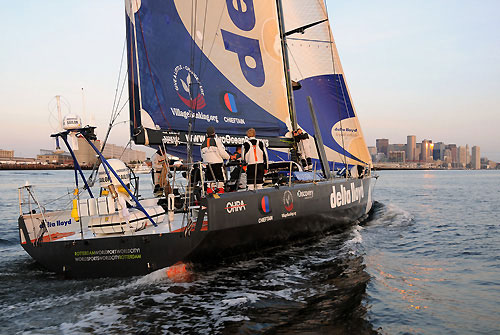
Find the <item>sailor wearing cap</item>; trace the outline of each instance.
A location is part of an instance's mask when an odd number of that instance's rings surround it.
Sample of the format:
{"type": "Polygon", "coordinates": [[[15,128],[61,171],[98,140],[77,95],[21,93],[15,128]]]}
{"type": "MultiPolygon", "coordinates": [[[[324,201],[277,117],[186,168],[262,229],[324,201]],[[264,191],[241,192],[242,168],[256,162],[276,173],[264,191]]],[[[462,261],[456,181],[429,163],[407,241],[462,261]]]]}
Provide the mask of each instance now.
{"type": "Polygon", "coordinates": [[[207,136],[201,146],[201,154],[203,162],[207,163],[206,176],[205,175],[207,181],[216,181],[219,192],[224,192],[224,188],[225,174],[223,168],[223,163],[224,159],[229,159],[230,155],[226,151],[220,139],[215,138],[215,130],[213,126],[209,126],[206,131],[207,136]]]}

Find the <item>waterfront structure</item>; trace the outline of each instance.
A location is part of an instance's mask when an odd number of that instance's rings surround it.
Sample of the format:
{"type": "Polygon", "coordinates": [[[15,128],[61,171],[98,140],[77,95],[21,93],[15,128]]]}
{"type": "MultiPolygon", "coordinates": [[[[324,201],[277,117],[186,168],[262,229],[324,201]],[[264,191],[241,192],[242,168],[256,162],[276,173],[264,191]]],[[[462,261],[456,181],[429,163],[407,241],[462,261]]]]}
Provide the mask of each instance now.
{"type": "Polygon", "coordinates": [[[379,153],[383,153],[386,157],[388,156],[388,152],[389,140],[387,139],[376,139],[376,145],[378,154],[379,153]]]}
{"type": "Polygon", "coordinates": [[[40,153],[37,157],[37,161],[48,164],[65,165],[69,165],[73,163],[73,159],[71,155],[67,152],[55,152],[52,150],[40,149],[40,153]]]}
{"type": "Polygon", "coordinates": [[[14,156],[14,150],[8,150],[0,149],[0,158],[13,158],[14,156]]]}
{"type": "Polygon", "coordinates": [[[107,159],[117,158],[127,163],[134,162],[142,162],[146,160],[146,153],[138,150],[134,150],[120,146],[112,144],[106,144],[102,152],[103,156],[107,159]]]}
{"type": "Polygon", "coordinates": [[[473,146],[472,149],[472,159],[471,164],[472,164],[471,168],[474,169],[479,169],[481,168],[480,155],[480,147],[478,146],[473,146]]]}
{"type": "Polygon", "coordinates": [[[409,135],[407,136],[406,153],[406,160],[409,161],[415,161],[416,159],[416,153],[415,155],[416,147],[416,136],[414,135],[409,135]]]}

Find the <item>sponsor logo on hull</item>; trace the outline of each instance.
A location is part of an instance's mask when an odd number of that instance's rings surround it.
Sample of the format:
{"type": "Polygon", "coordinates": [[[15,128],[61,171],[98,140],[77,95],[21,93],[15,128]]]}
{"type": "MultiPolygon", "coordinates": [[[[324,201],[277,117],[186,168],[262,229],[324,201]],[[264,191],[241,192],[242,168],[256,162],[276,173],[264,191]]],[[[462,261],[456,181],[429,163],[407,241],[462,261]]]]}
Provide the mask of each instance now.
{"type": "Polygon", "coordinates": [[[355,182],[352,182],[349,189],[341,185],[337,191],[336,186],[332,186],[332,192],[330,195],[330,204],[331,208],[335,208],[344,206],[352,203],[356,201],[360,202],[364,197],[363,184],[361,181],[360,186],[355,186],[355,182]]]}
{"type": "Polygon", "coordinates": [[[230,201],[226,203],[226,205],[225,210],[226,208],[227,213],[231,214],[237,212],[245,211],[246,209],[246,203],[242,200],[238,200],[236,201],[230,201]]]}

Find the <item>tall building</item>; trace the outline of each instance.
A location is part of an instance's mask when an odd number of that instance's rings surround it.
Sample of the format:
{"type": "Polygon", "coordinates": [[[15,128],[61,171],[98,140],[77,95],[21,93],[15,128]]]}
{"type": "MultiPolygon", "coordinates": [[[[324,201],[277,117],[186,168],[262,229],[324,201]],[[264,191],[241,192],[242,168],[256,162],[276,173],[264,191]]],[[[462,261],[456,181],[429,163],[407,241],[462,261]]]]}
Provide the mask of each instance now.
{"type": "Polygon", "coordinates": [[[434,145],[431,140],[423,140],[421,144],[420,159],[420,161],[425,162],[432,161],[433,159],[432,160],[433,147],[434,145]]]}
{"type": "Polygon", "coordinates": [[[468,144],[466,144],[466,165],[470,164],[471,162],[471,155],[468,144]]]}
{"type": "Polygon", "coordinates": [[[456,144],[449,144],[445,146],[445,148],[450,150],[451,154],[451,159],[452,163],[457,163],[457,148],[456,144]]]}
{"type": "Polygon", "coordinates": [[[445,149],[445,145],[443,142],[439,142],[434,144],[433,153],[433,157],[435,161],[439,160],[444,161],[445,149]]]}
{"type": "Polygon", "coordinates": [[[471,161],[472,165],[472,169],[479,169],[481,168],[480,153],[480,147],[478,146],[473,146],[472,149],[472,159],[471,161]]]}
{"type": "Polygon", "coordinates": [[[388,152],[389,140],[387,139],[376,139],[376,145],[378,154],[379,153],[384,153],[386,157],[388,156],[388,152]]]}
{"type": "Polygon", "coordinates": [[[457,158],[456,167],[461,168],[465,168],[467,163],[466,162],[467,156],[466,151],[466,147],[462,146],[459,146],[457,149],[457,158]]]}
{"type": "Polygon", "coordinates": [[[414,135],[409,135],[407,136],[406,153],[406,160],[409,161],[414,161],[416,160],[416,156],[415,152],[416,148],[416,136],[414,135]]]}

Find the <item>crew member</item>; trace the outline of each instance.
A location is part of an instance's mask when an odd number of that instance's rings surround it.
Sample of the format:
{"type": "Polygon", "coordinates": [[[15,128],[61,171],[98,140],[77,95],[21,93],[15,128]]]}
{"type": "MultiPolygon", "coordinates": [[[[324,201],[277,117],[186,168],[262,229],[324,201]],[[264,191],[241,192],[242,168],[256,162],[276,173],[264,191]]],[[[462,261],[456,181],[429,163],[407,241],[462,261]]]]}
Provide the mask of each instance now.
{"type": "Polygon", "coordinates": [[[201,154],[203,162],[207,163],[206,176],[206,181],[212,181],[217,182],[216,186],[218,190],[217,192],[222,193],[224,192],[224,188],[225,174],[223,168],[223,163],[224,159],[229,159],[230,157],[226,151],[220,139],[215,138],[215,130],[213,126],[209,126],[206,131],[207,136],[201,147],[201,154]]]}
{"type": "Polygon", "coordinates": [[[312,158],[311,140],[308,134],[304,132],[300,128],[293,133],[293,135],[295,140],[298,145],[299,152],[301,159],[301,163],[305,171],[312,171],[312,158]]]}
{"type": "Polygon", "coordinates": [[[267,150],[264,143],[260,140],[255,138],[256,133],[254,128],[250,128],[247,132],[248,140],[242,145],[242,156],[244,161],[247,165],[246,168],[248,189],[251,190],[258,189],[262,189],[263,183],[263,178],[268,168],[268,157],[267,150]]]}
{"type": "Polygon", "coordinates": [[[231,155],[228,165],[232,166],[232,169],[230,173],[229,183],[229,190],[231,191],[235,191],[239,188],[245,188],[240,186],[241,185],[242,169],[242,165],[241,146],[237,146],[235,151],[233,155],[231,155]]]}
{"type": "Polygon", "coordinates": [[[154,187],[154,191],[155,195],[163,193],[163,189],[161,185],[161,176],[165,163],[165,156],[160,149],[158,149],[151,159],[152,163],[152,175],[154,187]]]}

